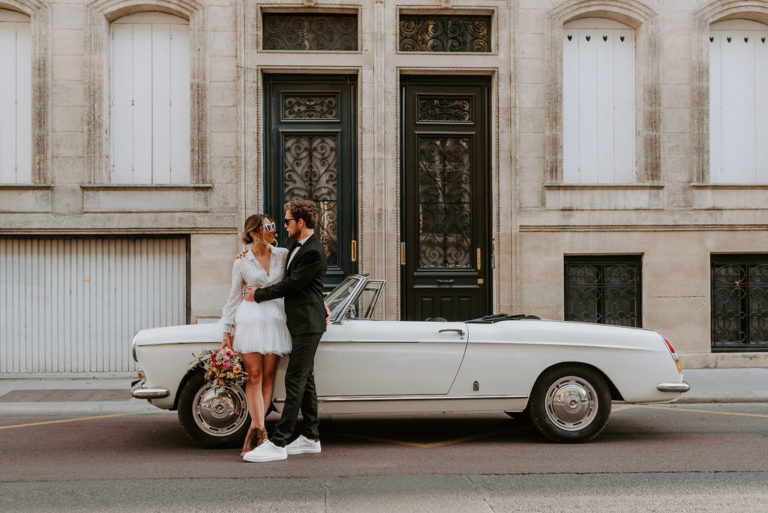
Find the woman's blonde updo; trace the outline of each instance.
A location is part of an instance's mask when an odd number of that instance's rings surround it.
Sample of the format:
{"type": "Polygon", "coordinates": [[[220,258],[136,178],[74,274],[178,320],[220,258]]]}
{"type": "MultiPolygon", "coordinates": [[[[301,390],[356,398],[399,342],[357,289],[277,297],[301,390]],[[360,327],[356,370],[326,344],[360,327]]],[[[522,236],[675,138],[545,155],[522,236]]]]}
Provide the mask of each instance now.
{"type": "Polygon", "coordinates": [[[256,231],[256,232],[260,231],[265,223],[273,222],[272,221],[271,217],[265,214],[254,214],[247,218],[244,224],[244,230],[242,234],[242,239],[244,243],[249,244],[253,243],[253,237],[251,236],[251,232],[256,231]]]}

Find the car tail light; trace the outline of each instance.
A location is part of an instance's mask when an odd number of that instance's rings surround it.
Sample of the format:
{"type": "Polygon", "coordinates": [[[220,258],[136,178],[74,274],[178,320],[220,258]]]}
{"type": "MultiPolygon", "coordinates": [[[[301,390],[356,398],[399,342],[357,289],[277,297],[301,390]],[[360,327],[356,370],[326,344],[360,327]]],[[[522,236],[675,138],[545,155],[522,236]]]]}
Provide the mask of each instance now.
{"type": "Polygon", "coordinates": [[[665,338],[664,337],[664,342],[665,342],[676,365],[678,369],[678,371],[682,373],[682,369],[681,364],[679,358],[670,342],[665,338]]]}

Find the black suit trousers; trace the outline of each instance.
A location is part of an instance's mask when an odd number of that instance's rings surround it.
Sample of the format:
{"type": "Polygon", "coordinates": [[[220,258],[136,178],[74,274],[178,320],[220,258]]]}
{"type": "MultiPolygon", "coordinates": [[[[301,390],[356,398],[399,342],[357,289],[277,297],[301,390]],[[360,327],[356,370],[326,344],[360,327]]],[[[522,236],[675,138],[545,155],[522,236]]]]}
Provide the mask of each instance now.
{"type": "Polygon", "coordinates": [[[309,439],[319,439],[319,422],[316,390],[313,376],[314,358],[323,333],[313,333],[292,335],[292,348],[285,378],[286,397],[280,420],[277,424],[270,439],[276,445],[281,447],[286,445],[293,434],[300,409],[303,416],[304,424],[301,433],[309,439]]]}

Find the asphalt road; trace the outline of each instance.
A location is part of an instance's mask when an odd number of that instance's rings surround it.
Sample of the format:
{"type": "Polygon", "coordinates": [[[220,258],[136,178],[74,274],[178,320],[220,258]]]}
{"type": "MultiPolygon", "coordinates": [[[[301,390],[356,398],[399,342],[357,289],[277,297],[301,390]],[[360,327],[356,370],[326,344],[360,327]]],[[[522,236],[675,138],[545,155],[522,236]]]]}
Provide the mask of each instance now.
{"type": "Polygon", "coordinates": [[[385,418],[342,417],[323,420],[321,427],[323,452],[267,464],[243,463],[236,449],[206,450],[195,447],[185,436],[173,413],[161,412],[88,416],[2,417],[0,425],[0,511],[398,511],[702,511],[768,511],[768,404],[729,404],[629,406],[616,403],[609,425],[596,442],[564,446],[545,441],[525,423],[499,415],[389,416],[385,418]]]}

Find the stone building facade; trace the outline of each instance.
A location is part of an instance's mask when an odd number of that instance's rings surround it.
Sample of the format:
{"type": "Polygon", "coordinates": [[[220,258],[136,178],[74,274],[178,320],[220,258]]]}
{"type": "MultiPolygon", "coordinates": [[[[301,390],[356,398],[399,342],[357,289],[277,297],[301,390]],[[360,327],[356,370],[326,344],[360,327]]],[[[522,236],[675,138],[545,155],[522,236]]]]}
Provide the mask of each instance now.
{"type": "MultiPolygon", "coordinates": [[[[0,375],[121,374],[132,368],[127,349],[135,328],[216,319],[230,289],[231,259],[240,250],[239,231],[247,214],[265,210],[282,220],[280,205],[289,194],[320,189],[318,179],[303,190],[285,176],[330,172],[332,196],[319,196],[328,228],[324,241],[334,254],[332,281],[352,271],[388,280],[377,316],[393,319],[499,312],[636,325],[661,331],[674,345],[687,367],[768,366],[768,212],[768,176],[760,159],[762,116],[755,116],[735,154],[723,133],[731,133],[733,121],[713,117],[712,76],[733,76],[723,64],[714,69],[712,44],[751,37],[755,46],[768,30],[768,0],[701,0],[0,0],[0,35],[19,25],[15,69],[28,65],[28,99],[7,104],[5,111],[30,118],[29,127],[5,124],[29,140],[29,165],[10,164],[0,186],[0,270],[6,291],[2,305],[0,375]],[[157,65],[145,67],[155,104],[142,113],[136,78],[127,92],[131,106],[116,104],[123,76],[135,77],[148,58],[157,65]],[[189,81],[189,88],[163,90],[166,67],[189,81]],[[131,27],[128,47],[118,42],[119,24],[131,27]],[[429,196],[424,175],[441,183],[436,197],[429,196]],[[729,180],[731,164],[755,174],[729,180]],[[609,59],[588,44],[613,44],[609,59]],[[143,308],[142,316],[118,321],[125,311],[143,308]],[[446,184],[453,176],[462,186],[453,196],[446,184]],[[52,307],[55,302],[72,303],[71,311],[52,307]],[[758,152],[750,162],[738,160],[749,151],[758,152]],[[717,179],[710,160],[720,158],[717,179]],[[134,130],[115,135],[127,122],[134,130]]],[[[754,102],[738,112],[763,109],[758,86],[754,102]]],[[[717,113],[733,108],[725,92],[717,113]]],[[[725,43],[718,64],[732,58],[725,43]]]]}

